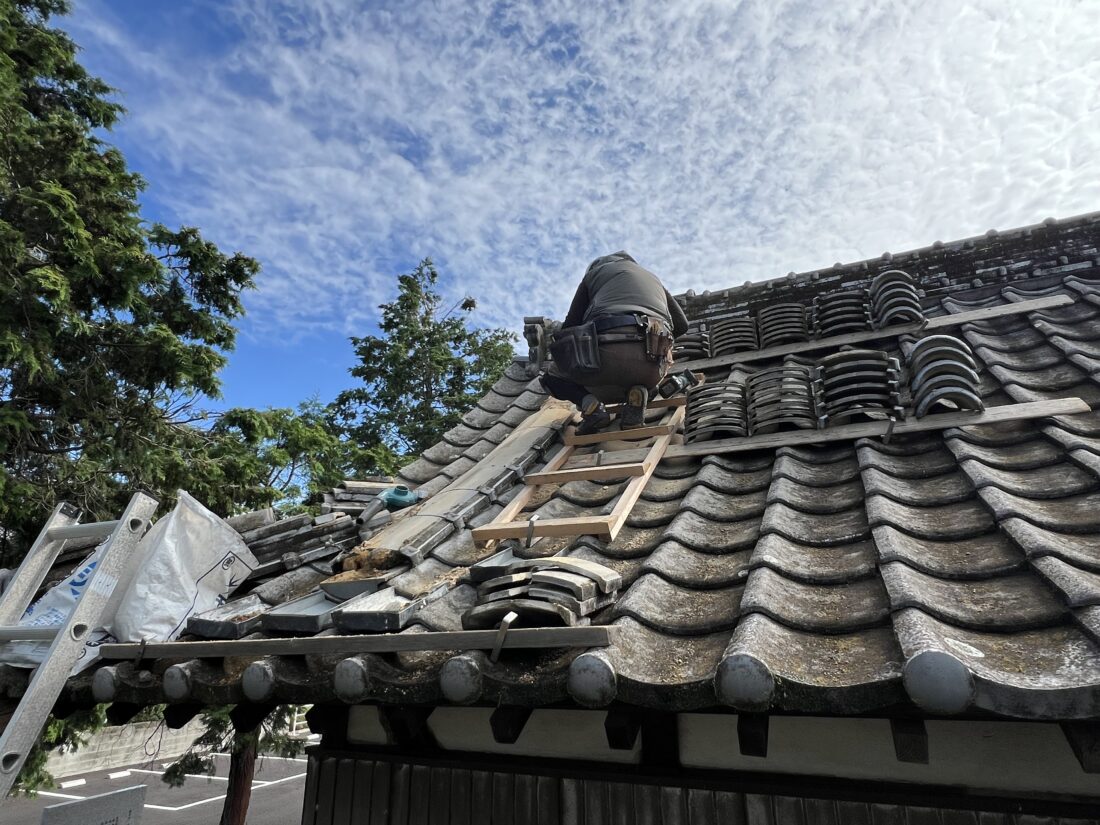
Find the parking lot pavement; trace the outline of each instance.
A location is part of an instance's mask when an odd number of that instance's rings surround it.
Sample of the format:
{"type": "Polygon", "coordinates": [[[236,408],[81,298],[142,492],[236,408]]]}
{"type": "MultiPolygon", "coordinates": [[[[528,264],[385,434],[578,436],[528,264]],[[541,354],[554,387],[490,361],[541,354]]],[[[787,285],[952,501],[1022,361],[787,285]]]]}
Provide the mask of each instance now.
{"type": "MultiPolygon", "coordinates": [[[[57,788],[40,792],[37,798],[9,798],[0,805],[0,825],[35,825],[40,822],[43,808],[141,784],[147,787],[142,825],[202,825],[217,823],[220,818],[227,780],[228,756],[217,756],[214,776],[190,776],[181,788],[171,788],[160,780],[163,767],[159,762],[63,778],[57,788]]],[[[254,825],[300,825],[307,760],[261,757],[257,762],[247,822],[254,825]]]]}

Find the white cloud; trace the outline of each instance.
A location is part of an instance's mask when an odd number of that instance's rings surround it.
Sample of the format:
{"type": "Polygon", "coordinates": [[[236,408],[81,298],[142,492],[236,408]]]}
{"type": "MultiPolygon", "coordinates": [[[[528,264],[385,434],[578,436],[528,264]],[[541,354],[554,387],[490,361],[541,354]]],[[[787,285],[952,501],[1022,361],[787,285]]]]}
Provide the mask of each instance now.
{"type": "Polygon", "coordinates": [[[456,281],[452,290],[477,295],[486,321],[517,328],[522,314],[562,314],[588,259],[624,247],[674,289],[713,289],[982,232],[1100,209],[1100,4],[1093,2],[742,2],[477,4],[456,0],[354,7],[340,0],[299,4],[238,0],[204,10],[246,34],[215,59],[182,47],[168,31],[144,41],[104,3],[88,5],[71,28],[125,95],[130,114],[122,129],[157,160],[152,185],[169,189],[174,210],[218,241],[262,258],[263,289],[250,300],[252,328],[280,338],[317,328],[361,335],[375,317],[374,306],[394,292],[392,276],[430,253],[456,281]]]}

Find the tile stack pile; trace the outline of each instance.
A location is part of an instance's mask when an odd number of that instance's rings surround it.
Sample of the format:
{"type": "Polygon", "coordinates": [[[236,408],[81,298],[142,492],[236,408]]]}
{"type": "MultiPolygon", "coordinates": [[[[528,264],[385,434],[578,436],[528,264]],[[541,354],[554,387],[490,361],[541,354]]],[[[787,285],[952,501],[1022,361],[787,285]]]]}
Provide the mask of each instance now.
{"type": "Polygon", "coordinates": [[[710,356],[715,357],[745,351],[757,350],[759,346],[756,321],[750,315],[734,318],[727,318],[712,322],[710,340],[710,356]]]}
{"type": "Polygon", "coordinates": [[[918,323],[924,319],[924,314],[914,281],[909,274],[901,270],[889,270],[879,274],[872,282],[870,287],[871,317],[875,328],[881,328],[897,324],[918,323]]]}
{"type": "Polygon", "coordinates": [[[862,289],[853,289],[834,292],[816,296],[814,300],[814,326],[816,337],[823,338],[871,329],[871,320],[869,312],[869,303],[867,291],[862,289]]]}
{"type": "Polygon", "coordinates": [[[757,317],[760,350],[785,343],[804,342],[810,340],[810,330],[805,306],[800,303],[779,303],[758,310],[757,317]]]}
{"type": "Polygon", "coordinates": [[[622,584],[622,576],[611,569],[595,562],[566,557],[550,557],[545,559],[516,560],[502,570],[491,565],[471,568],[471,580],[477,583],[476,602],[462,617],[463,628],[469,630],[497,628],[509,613],[517,614],[512,627],[573,626],[588,623],[590,615],[614,603],[622,584]]]}
{"type": "Polygon", "coordinates": [[[951,335],[931,335],[918,340],[909,353],[907,361],[910,391],[915,416],[921,418],[937,407],[944,407],[950,410],[981,410],[985,408],[980,393],[980,382],[972,351],[967,343],[951,335]]]}
{"type": "Polygon", "coordinates": [[[709,440],[713,438],[742,437],[748,434],[744,385],[737,381],[722,383],[703,384],[688,389],[684,431],[686,443],[709,440]]]}
{"type": "Polygon", "coordinates": [[[710,357],[711,337],[706,326],[699,322],[692,322],[689,326],[688,332],[676,338],[673,347],[673,356],[675,360],[695,360],[710,357]]]}
{"type": "Polygon", "coordinates": [[[884,351],[852,348],[822,358],[816,366],[814,384],[820,426],[827,426],[853,417],[864,416],[872,418],[896,418],[902,415],[899,393],[899,365],[897,360],[884,351]]]}
{"type": "Polygon", "coordinates": [[[817,428],[817,421],[810,366],[789,358],[783,365],[762,370],[749,376],[746,381],[746,393],[749,431],[750,435],[774,432],[786,425],[803,429],[817,428]]]}

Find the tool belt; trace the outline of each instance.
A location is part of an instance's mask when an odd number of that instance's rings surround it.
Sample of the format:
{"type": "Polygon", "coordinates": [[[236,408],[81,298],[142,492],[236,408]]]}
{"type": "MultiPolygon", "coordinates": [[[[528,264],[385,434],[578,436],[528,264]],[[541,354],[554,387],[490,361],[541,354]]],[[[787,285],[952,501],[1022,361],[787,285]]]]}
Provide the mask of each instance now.
{"type": "Polygon", "coordinates": [[[672,346],[673,337],[663,321],[640,314],[629,314],[598,317],[575,327],[564,328],[557,332],[549,348],[550,354],[559,368],[567,372],[595,372],[600,370],[599,345],[627,342],[644,342],[646,355],[649,360],[659,362],[667,358],[672,346]],[[606,330],[628,327],[634,326],[637,331],[600,334],[606,330]]]}

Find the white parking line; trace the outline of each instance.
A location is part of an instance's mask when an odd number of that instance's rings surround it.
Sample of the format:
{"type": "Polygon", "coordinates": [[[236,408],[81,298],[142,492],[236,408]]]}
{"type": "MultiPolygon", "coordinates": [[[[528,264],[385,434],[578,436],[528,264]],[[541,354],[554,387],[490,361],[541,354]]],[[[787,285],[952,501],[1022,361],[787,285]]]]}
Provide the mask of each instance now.
{"type": "MultiPolygon", "coordinates": [[[[185,778],[216,780],[228,782],[228,778],[207,774],[185,774],[185,778]]],[[[134,768],[130,770],[135,773],[153,774],[159,776],[163,773],[161,771],[134,768]]]]}
{"type": "Polygon", "coordinates": [[[85,798],[84,796],[39,790],[37,795],[55,798],[59,798],[73,800],[81,800],[85,798]]]}
{"type": "MultiPolygon", "coordinates": [[[[171,812],[176,812],[218,801],[224,800],[225,796],[224,794],[173,807],[149,803],[145,803],[144,807],[156,810],[171,812]]],[[[260,787],[264,787],[292,780],[301,779],[307,775],[303,773],[277,780],[273,780],[265,783],[254,782],[253,789],[260,787]]]]}

